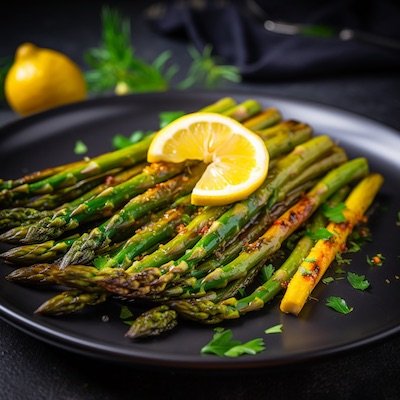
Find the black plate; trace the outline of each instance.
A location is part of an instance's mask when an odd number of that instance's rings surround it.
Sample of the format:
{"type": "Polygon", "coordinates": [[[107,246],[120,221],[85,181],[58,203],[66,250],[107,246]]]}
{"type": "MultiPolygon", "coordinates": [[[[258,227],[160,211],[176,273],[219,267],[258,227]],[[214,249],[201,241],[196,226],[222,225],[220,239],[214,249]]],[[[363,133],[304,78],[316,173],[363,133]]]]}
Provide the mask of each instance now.
{"type": "MultiPolygon", "coordinates": [[[[310,301],[299,318],[283,315],[278,310],[279,301],[274,302],[263,310],[222,325],[232,329],[236,338],[244,341],[264,336],[267,350],[255,356],[244,356],[237,359],[227,359],[200,355],[200,349],[211,337],[213,328],[182,322],[173,333],[151,340],[135,343],[123,337],[127,327],[119,320],[119,304],[113,303],[105,304],[81,315],[57,319],[33,315],[32,311],[55,292],[48,290],[42,291],[8,283],[3,277],[13,269],[5,264],[0,266],[0,313],[6,321],[40,339],[70,350],[108,359],[151,365],[198,368],[234,368],[282,365],[340,352],[382,339],[400,330],[400,320],[399,239],[399,228],[396,224],[397,213],[400,208],[400,156],[400,137],[397,132],[371,120],[344,111],[315,104],[267,96],[253,96],[267,106],[277,106],[286,117],[295,118],[312,124],[318,133],[328,133],[347,149],[351,157],[362,155],[369,158],[372,170],[381,172],[385,177],[385,184],[378,198],[378,208],[369,222],[374,240],[364,246],[361,252],[355,254],[349,270],[366,276],[371,283],[371,289],[366,292],[355,291],[344,279],[326,285],[320,283],[313,294],[319,301],[310,301]],[[355,310],[349,315],[338,314],[323,305],[329,295],[342,296],[355,310]],[[379,252],[387,257],[383,267],[370,267],[366,261],[366,254],[371,256],[379,252]],[[284,331],[281,335],[265,335],[263,330],[279,323],[283,323],[284,331]],[[109,322],[102,322],[102,315],[109,315],[109,322]]],[[[17,177],[26,172],[78,159],[73,152],[75,141],[82,138],[89,147],[89,156],[110,150],[112,136],[118,133],[127,134],[137,129],[155,129],[158,123],[157,116],[161,110],[195,110],[226,95],[226,93],[196,93],[181,92],[100,99],[74,105],[21,120],[0,130],[1,178],[17,177]]],[[[248,94],[235,95],[237,100],[244,100],[248,94]]]]}

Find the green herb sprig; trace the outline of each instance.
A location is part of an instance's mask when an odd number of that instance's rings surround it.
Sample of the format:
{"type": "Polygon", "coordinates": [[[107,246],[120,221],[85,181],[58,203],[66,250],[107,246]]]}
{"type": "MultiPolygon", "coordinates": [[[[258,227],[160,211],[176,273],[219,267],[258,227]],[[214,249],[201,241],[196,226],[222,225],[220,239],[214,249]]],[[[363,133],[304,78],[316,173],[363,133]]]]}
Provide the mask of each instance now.
{"type": "MultiPolygon", "coordinates": [[[[84,56],[86,62],[90,69],[84,74],[90,91],[96,93],[113,90],[118,94],[164,91],[172,87],[172,79],[180,68],[172,60],[172,53],[168,50],[161,53],[151,62],[146,61],[136,55],[131,38],[131,27],[129,18],[125,18],[117,10],[107,7],[103,7],[101,15],[102,25],[102,36],[100,46],[87,51],[84,56]]],[[[177,84],[177,89],[187,89],[195,86],[199,87],[214,88],[224,81],[239,82],[241,78],[238,68],[230,65],[221,65],[218,59],[212,55],[212,47],[207,45],[201,53],[191,46],[188,50],[192,58],[192,63],[184,80],[177,84]]]]}
{"type": "Polygon", "coordinates": [[[178,89],[187,89],[196,86],[202,86],[208,88],[214,88],[218,86],[218,84],[225,80],[237,83],[241,81],[241,77],[237,67],[230,65],[220,65],[218,58],[212,56],[212,45],[206,45],[201,53],[193,47],[189,47],[188,51],[192,58],[192,64],[189,69],[187,76],[183,81],[178,84],[178,89]]]}
{"type": "Polygon", "coordinates": [[[101,92],[109,90],[113,90],[118,86],[120,88],[125,86],[127,91],[139,93],[141,92],[162,91],[167,89],[169,85],[169,81],[177,70],[176,66],[172,65],[166,69],[167,62],[171,59],[171,53],[168,51],[161,53],[152,63],[148,63],[138,57],[135,53],[131,40],[130,20],[124,17],[116,10],[107,7],[103,7],[101,15],[102,23],[102,37],[100,47],[89,49],[85,54],[85,60],[90,68],[85,75],[90,91],[95,92],[101,92]]]}

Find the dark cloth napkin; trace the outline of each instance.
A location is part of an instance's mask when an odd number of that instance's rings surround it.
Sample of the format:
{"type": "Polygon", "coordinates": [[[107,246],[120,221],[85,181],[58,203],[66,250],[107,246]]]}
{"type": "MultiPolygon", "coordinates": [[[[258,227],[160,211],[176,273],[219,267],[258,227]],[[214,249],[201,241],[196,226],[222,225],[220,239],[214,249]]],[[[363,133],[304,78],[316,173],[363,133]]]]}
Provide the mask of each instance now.
{"type": "Polygon", "coordinates": [[[250,12],[248,2],[244,0],[219,1],[193,0],[191,1],[168,1],[155,4],[149,11],[152,24],[161,33],[189,39],[200,51],[206,44],[212,44],[214,54],[221,56],[225,62],[239,67],[242,76],[251,79],[265,80],[295,78],[309,76],[336,75],[341,73],[383,71],[392,71],[400,68],[400,50],[355,39],[343,41],[336,37],[321,37],[301,35],[290,36],[267,31],[263,25],[263,19],[269,19],[296,23],[326,25],[337,29],[350,28],[400,41],[400,2],[382,1],[333,1],[329,2],[311,1],[294,1],[256,0],[260,12],[250,12]]]}

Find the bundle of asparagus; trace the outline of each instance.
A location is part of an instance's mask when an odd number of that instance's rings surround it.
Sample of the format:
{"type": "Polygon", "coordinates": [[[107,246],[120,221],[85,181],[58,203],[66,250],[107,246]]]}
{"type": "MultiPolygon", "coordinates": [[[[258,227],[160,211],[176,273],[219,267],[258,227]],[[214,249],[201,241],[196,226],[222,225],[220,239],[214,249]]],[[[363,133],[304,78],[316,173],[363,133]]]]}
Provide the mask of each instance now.
{"type": "Polygon", "coordinates": [[[359,158],[348,161],[344,150],[336,145],[328,136],[313,136],[311,127],[305,123],[283,119],[278,110],[271,108],[264,110],[258,102],[250,99],[238,105],[232,98],[224,98],[200,110],[223,114],[240,122],[262,138],[270,156],[270,172],[263,184],[247,198],[232,204],[217,206],[193,206],[190,201],[190,193],[206,169],[203,163],[192,161],[180,163],[146,163],[146,153],[155,134],[151,134],[131,146],[87,160],[47,169],[13,180],[0,180],[0,241],[18,245],[0,255],[1,259],[19,267],[7,276],[10,281],[33,285],[53,285],[64,290],[40,306],[35,312],[48,315],[64,315],[114,298],[146,300],[151,308],[134,321],[127,334],[130,338],[157,335],[174,327],[179,316],[205,323],[217,323],[226,319],[238,318],[251,311],[260,309],[286,286],[293,277],[281,306],[282,311],[298,314],[315,286],[338,252],[343,250],[347,237],[354,227],[364,216],[383,182],[380,174],[369,174],[367,159],[359,158]],[[239,296],[243,288],[249,287],[266,262],[273,258],[286,240],[291,239],[294,232],[303,232],[295,248],[273,276],[247,296],[239,296]],[[335,224],[326,220],[320,210],[322,205],[340,203],[346,196],[344,221],[335,224]],[[306,233],[325,226],[332,235],[316,242],[306,233]]]}

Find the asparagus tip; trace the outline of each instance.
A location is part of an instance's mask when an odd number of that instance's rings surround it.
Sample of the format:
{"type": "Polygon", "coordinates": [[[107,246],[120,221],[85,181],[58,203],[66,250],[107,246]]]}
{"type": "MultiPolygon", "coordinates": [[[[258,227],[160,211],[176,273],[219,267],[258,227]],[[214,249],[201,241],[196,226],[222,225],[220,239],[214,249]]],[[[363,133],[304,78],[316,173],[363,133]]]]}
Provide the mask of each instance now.
{"type": "Polygon", "coordinates": [[[164,332],[168,331],[174,328],[177,324],[177,315],[176,311],[172,310],[166,305],[163,305],[152,309],[144,313],[137,318],[133,323],[131,327],[128,331],[125,336],[131,339],[135,339],[159,335],[164,332]]]}

